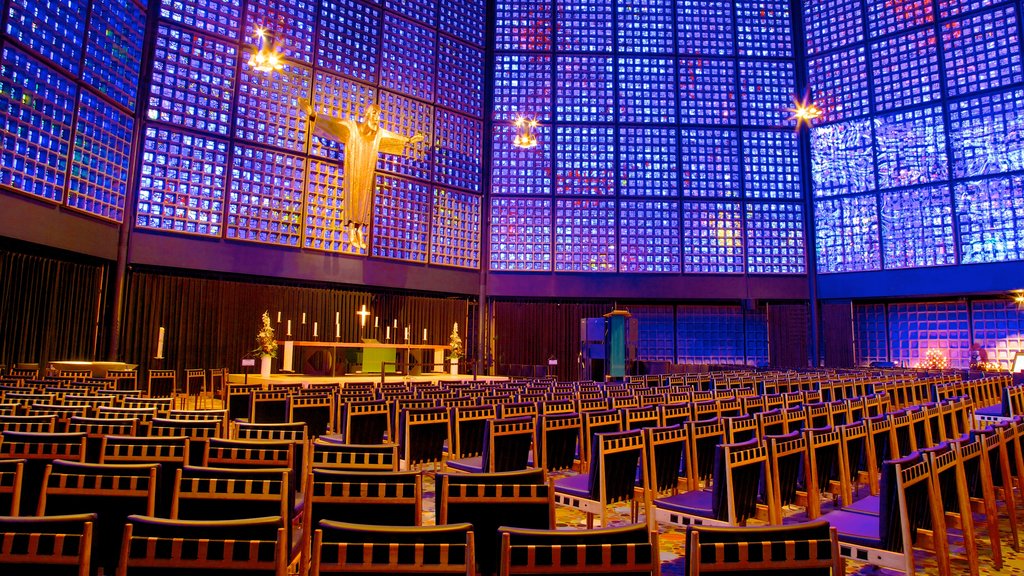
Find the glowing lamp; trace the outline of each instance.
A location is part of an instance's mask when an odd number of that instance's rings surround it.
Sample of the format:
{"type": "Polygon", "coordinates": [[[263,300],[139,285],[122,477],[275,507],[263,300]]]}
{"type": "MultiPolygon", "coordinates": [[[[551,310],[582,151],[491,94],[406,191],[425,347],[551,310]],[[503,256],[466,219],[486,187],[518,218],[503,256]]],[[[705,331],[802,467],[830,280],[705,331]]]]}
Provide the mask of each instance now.
{"type": "Polygon", "coordinates": [[[788,120],[797,122],[795,127],[798,131],[802,125],[811,126],[814,120],[821,118],[824,114],[823,110],[810,101],[810,94],[805,94],[802,98],[794,96],[793,100],[794,104],[793,108],[788,108],[785,110],[791,114],[788,120]]]}
{"type": "Polygon", "coordinates": [[[522,116],[517,116],[513,123],[516,128],[516,134],[512,144],[516,147],[526,149],[537,147],[538,142],[534,130],[538,124],[537,119],[528,119],[522,116]]]}
{"type": "Polygon", "coordinates": [[[282,70],[284,65],[283,56],[278,50],[271,35],[263,28],[257,27],[255,31],[257,51],[252,54],[248,61],[248,66],[253,69],[262,72],[268,73],[282,70]]]}

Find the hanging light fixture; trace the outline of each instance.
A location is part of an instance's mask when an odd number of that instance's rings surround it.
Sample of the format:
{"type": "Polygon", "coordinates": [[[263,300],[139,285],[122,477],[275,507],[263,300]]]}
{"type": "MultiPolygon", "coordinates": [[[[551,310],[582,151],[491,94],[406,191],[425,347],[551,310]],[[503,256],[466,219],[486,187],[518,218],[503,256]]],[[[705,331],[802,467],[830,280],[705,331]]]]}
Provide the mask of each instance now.
{"type": "Polygon", "coordinates": [[[516,132],[513,145],[519,148],[528,149],[536,147],[538,142],[534,129],[539,125],[537,119],[528,119],[523,116],[517,116],[512,124],[516,127],[516,132]]]}
{"type": "Polygon", "coordinates": [[[796,121],[795,129],[799,131],[800,127],[805,124],[810,128],[814,120],[822,117],[824,113],[822,109],[812,102],[808,90],[802,98],[798,96],[793,97],[794,106],[785,110],[791,114],[788,120],[792,121],[796,121]]]}
{"type": "Polygon", "coordinates": [[[268,73],[282,70],[284,65],[283,56],[278,50],[271,34],[265,29],[261,27],[256,27],[255,32],[257,50],[250,57],[248,61],[248,66],[253,69],[262,72],[268,73]]]}

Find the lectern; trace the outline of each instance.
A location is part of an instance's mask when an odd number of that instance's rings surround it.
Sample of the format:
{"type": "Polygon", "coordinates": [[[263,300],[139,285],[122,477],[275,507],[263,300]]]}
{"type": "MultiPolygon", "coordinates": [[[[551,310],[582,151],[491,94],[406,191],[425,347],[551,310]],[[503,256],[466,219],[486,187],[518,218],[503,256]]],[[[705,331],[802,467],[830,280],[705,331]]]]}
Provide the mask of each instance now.
{"type": "Polygon", "coordinates": [[[631,314],[625,310],[615,310],[604,315],[605,323],[605,363],[606,381],[615,380],[621,380],[625,378],[627,369],[627,335],[631,314]]]}

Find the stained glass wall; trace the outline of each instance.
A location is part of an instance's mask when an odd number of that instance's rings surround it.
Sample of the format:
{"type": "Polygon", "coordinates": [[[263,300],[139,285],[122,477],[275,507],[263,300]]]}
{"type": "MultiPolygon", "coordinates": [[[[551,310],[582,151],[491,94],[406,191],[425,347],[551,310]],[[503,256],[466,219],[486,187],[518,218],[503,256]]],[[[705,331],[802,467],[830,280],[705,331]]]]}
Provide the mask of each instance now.
{"type": "Polygon", "coordinates": [[[796,87],[793,17],[788,0],[566,0],[553,3],[534,0],[499,0],[496,5],[491,180],[490,271],[703,274],[805,274],[804,211],[797,140],[788,113],[796,87]],[[518,115],[539,120],[537,148],[514,148],[512,123],[518,115]]]}
{"type": "MultiPolygon", "coordinates": [[[[808,80],[813,100],[824,110],[823,122],[812,131],[812,169],[818,271],[822,273],[888,270],[1024,260],[1022,224],[1024,152],[1024,106],[1019,3],[1013,1],[849,0],[830,2],[804,0],[808,80]]],[[[913,361],[913,352],[900,356],[913,361]]]]}

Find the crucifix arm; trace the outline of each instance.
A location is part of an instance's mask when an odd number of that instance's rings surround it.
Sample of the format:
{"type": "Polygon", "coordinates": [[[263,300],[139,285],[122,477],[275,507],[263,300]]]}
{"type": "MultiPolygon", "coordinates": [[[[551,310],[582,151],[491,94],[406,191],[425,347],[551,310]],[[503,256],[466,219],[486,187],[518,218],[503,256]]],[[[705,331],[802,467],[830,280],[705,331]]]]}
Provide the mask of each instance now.
{"type": "Polygon", "coordinates": [[[381,135],[379,151],[384,153],[402,155],[407,144],[415,144],[424,140],[424,135],[418,132],[411,138],[383,129],[380,129],[381,135]]]}
{"type": "Polygon", "coordinates": [[[306,113],[310,123],[313,127],[314,133],[337,141],[344,142],[348,139],[350,133],[348,124],[334,117],[324,114],[318,114],[309,101],[305,99],[299,99],[299,109],[306,113]]]}

